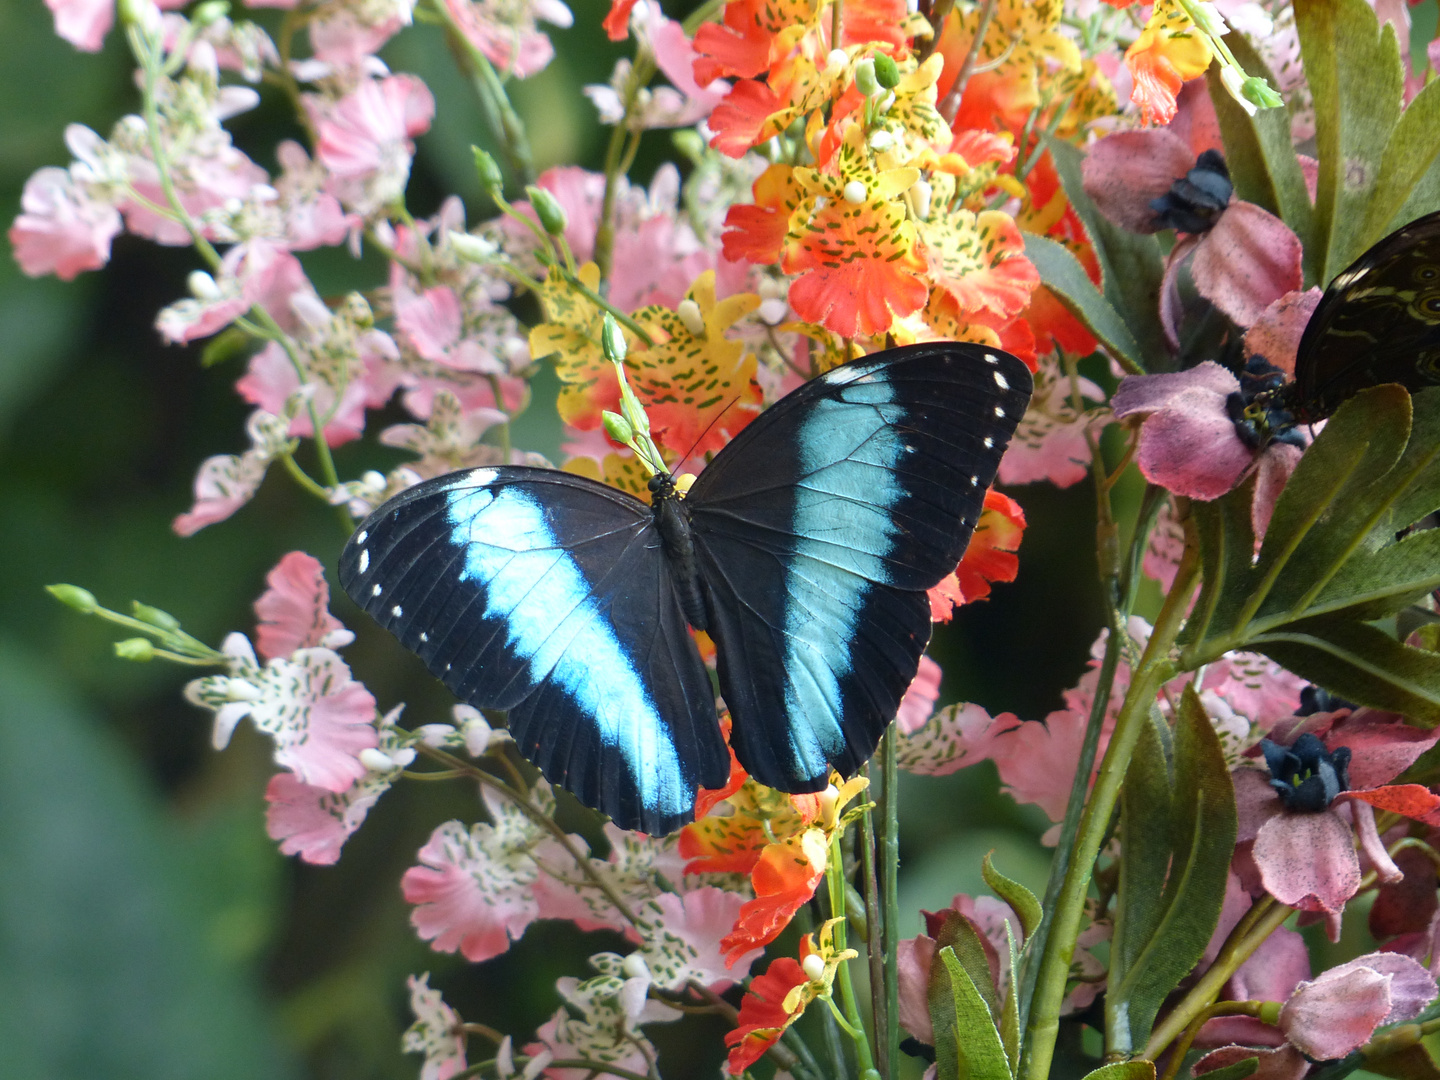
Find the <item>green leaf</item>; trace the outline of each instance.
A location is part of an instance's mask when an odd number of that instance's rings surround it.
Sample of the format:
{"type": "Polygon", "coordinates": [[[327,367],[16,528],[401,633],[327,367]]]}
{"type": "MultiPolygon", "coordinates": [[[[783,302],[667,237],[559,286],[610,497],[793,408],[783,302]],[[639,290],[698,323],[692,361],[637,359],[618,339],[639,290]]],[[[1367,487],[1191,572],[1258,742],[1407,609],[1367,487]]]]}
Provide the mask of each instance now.
{"type": "Polygon", "coordinates": [[[999,1028],[1003,1047],[1012,1065],[1021,1061],[1022,1039],[1018,1000],[1021,984],[1018,959],[1021,948],[1008,921],[1005,924],[1009,973],[1006,996],[1003,1003],[999,1028]]]}
{"type": "Polygon", "coordinates": [[[1413,192],[1440,157],[1440,86],[1433,82],[1421,90],[1400,117],[1386,146],[1359,238],[1361,249],[1371,246],[1388,233],[1408,223],[1409,219],[1401,219],[1400,215],[1413,192]]]}
{"type": "Polygon", "coordinates": [[[1403,714],[1423,727],[1440,724],[1440,655],[1406,646],[1384,632],[1364,623],[1316,618],[1299,622],[1251,638],[1247,646],[1268,656],[1297,675],[1358,703],[1403,714]]]}
{"type": "Polygon", "coordinates": [[[1180,639],[1185,643],[1199,643],[1204,641],[1212,628],[1220,633],[1232,626],[1248,592],[1255,546],[1251,509],[1256,482],[1253,476],[1235,490],[1213,503],[1190,501],[1190,513],[1195,522],[1202,569],[1202,590],[1180,639]]]}
{"type": "Polygon", "coordinates": [[[1106,1002],[1107,1044],[1122,1053],[1145,1044],[1162,1002],[1199,961],[1218,922],[1237,831],[1236,807],[1229,771],[1218,738],[1192,686],[1185,687],[1175,724],[1173,790],[1157,791],[1162,774],[1161,742],[1154,732],[1147,733],[1154,743],[1136,773],[1139,750],[1126,777],[1122,845],[1127,855],[1122,864],[1120,911],[1130,916],[1124,924],[1117,915],[1111,973],[1106,1002]],[[1143,866],[1132,872],[1125,867],[1144,831],[1163,832],[1170,848],[1163,867],[1155,856],[1153,838],[1143,866]],[[1129,791],[1133,780],[1144,791],[1135,795],[1129,791]],[[1113,967],[1125,965],[1118,980],[1113,967]]]}
{"type": "Polygon", "coordinates": [[[969,918],[957,912],[948,911],[935,937],[937,949],[951,948],[969,975],[973,984],[985,1003],[993,1021],[999,1018],[1001,1006],[996,985],[998,972],[991,965],[998,959],[994,948],[969,918]]]}
{"type": "MultiPolygon", "coordinates": [[[[1208,86],[1219,124],[1236,197],[1256,204],[1282,219],[1297,233],[1307,253],[1306,284],[1315,284],[1322,267],[1311,267],[1308,257],[1314,213],[1291,135],[1291,117],[1288,107],[1263,109],[1251,116],[1223,86],[1218,61],[1207,70],[1208,86]]],[[[1244,35],[1235,31],[1225,39],[1246,74],[1264,77],[1272,86],[1278,83],[1259,54],[1244,35]]]]}
{"type": "Polygon", "coordinates": [[[1023,885],[1005,876],[994,867],[992,859],[994,850],[986,854],[982,863],[982,877],[990,889],[1010,906],[1020,920],[1024,936],[1028,939],[1043,918],[1043,911],[1039,900],[1023,885]]]}
{"type": "Polygon", "coordinates": [[[1084,190],[1082,175],[1083,152],[1076,146],[1064,140],[1046,137],[1045,141],[1066,195],[1086,229],[1101,268],[1103,294],[1127,325],[1138,345],[1141,356],[1152,360],[1145,370],[1155,370],[1153,360],[1170,356],[1159,317],[1159,299],[1164,270],[1164,260],[1157,236],[1129,232],[1107,219],[1084,190]]]}
{"type": "MultiPolygon", "coordinates": [[[[1151,709],[1126,773],[1121,798],[1120,842],[1126,857],[1120,862],[1107,1001],[1128,1008],[1121,996],[1124,983],[1165,913],[1163,887],[1172,859],[1171,827],[1173,777],[1169,731],[1157,710],[1151,709]]],[[[1122,1038],[1129,1039],[1128,1025],[1122,1038]]]]}
{"type": "Polygon", "coordinates": [[[1010,1065],[988,1007],[965,968],[949,946],[938,950],[928,990],[931,1016],[935,1037],[937,1080],[1011,1080],[1010,1065]]]}
{"type": "Polygon", "coordinates": [[[1405,455],[1397,467],[1407,478],[1403,491],[1395,498],[1388,517],[1377,527],[1385,534],[1391,535],[1416,523],[1422,518],[1440,508],[1440,469],[1434,466],[1440,455],[1440,388],[1431,388],[1412,394],[1411,439],[1405,455]]]}
{"type": "Polygon", "coordinates": [[[1356,621],[1371,621],[1387,617],[1405,608],[1440,586],[1440,530],[1430,529],[1413,534],[1374,553],[1359,553],[1345,562],[1306,610],[1310,613],[1345,617],[1356,621]]]}
{"type": "Polygon", "coordinates": [[[1146,1060],[1131,1060],[1133,1061],[1114,1062],[1100,1067],[1085,1075],[1084,1080],[1154,1080],[1156,1073],[1154,1062],[1146,1060]]]}
{"type": "Polygon", "coordinates": [[[1387,1055],[1366,1059],[1363,1066],[1367,1072],[1399,1080],[1440,1080],[1440,1070],[1424,1044],[1414,1044],[1387,1055]]]}
{"type": "Polygon", "coordinates": [[[1294,5],[1304,67],[1314,100],[1319,170],[1312,241],[1316,262],[1323,267],[1319,283],[1326,284],[1364,250],[1367,208],[1377,184],[1386,147],[1400,114],[1403,74],[1396,37],[1388,24],[1382,25],[1365,0],[1296,0],[1294,5]]]}
{"type": "Polygon", "coordinates": [[[1094,285],[1075,256],[1061,244],[1029,232],[1023,232],[1026,256],[1035,265],[1044,285],[1052,290],[1063,305],[1095,336],[1108,352],[1134,372],[1143,373],[1146,369],[1140,348],[1124,319],[1094,285]]]}

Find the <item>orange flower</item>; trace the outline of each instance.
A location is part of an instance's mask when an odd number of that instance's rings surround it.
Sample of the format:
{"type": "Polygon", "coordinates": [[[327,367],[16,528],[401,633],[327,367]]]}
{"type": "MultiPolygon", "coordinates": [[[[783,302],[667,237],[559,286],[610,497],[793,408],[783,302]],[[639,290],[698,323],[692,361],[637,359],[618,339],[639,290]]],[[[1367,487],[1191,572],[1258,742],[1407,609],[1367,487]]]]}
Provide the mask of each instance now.
{"type": "Polygon", "coordinates": [[[792,165],[772,164],[752,184],[754,205],[732,205],[727,212],[725,223],[727,230],[722,237],[722,254],[731,262],[745,261],[762,265],[773,265],[779,261],[783,242],[787,233],[791,216],[802,201],[810,198],[795,184],[792,165]]]}
{"type": "Polygon", "coordinates": [[[992,489],[986,493],[983,511],[957,570],[929,591],[932,621],[949,622],[954,607],[988,597],[992,581],[1014,581],[1018,570],[1018,558],[1015,554],[1022,540],[1025,524],[1023,509],[1011,498],[992,489]]]}
{"type": "Polygon", "coordinates": [[[1158,0],[1141,35],[1125,53],[1125,62],[1135,80],[1131,101],[1140,106],[1144,123],[1168,124],[1177,111],[1177,95],[1183,82],[1204,74],[1212,59],[1213,52],[1209,39],[1191,20],[1176,0],[1158,0]]]}
{"type": "Polygon", "coordinates": [[[621,41],[628,37],[629,19],[636,0],[612,0],[610,8],[602,23],[610,41],[621,41]]]}
{"type": "Polygon", "coordinates": [[[920,226],[931,282],[965,315],[986,311],[1007,318],[1023,311],[1039,281],[1039,274],[1024,254],[1024,243],[1012,217],[1000,211],[984,211],[977,215],[963,209],[946,214],[934,214],[920,226]]]}
{"type": "Polygon", "coordinates": [[[924,261],[917,249],[917,235],[902,197],[918,178],[918,169],[898,168],[876,173],[869,166],[861,127],[853,126],[837,159],[840,176],[825,175],[808,168],[796,168],[794,177],[801,188],[823,199],[823,205],[804,221],[793,221],[781,266],[783,272],[800,275],[789,291],[791,305],[800,317],[846,337],[885,334],[896,320],[922,308],[928,296],[924,261]]]}
{"type": "MultiPolygon", "coordinates": [[[[679,854],[687,860],[685,873],[749,873],[757,864],[766,845],[779,838],[786,838],[800,833],[820,814],[815,796],[789,796],[747,778],[739,788],[726,797],[732,811],[727,815],[700,818],[682,830],[678,846],[679,854]]],[[[720,800],[710,798],[707,812],[720,800]]]]}
{"type": "Polygon", "coordinates": [[[718,451],[758,413],[763,395],[755,378],[758,360],[742,343],[728,340],[724,333],[737,321],[760,305],[759,296],[742,292],[717,301],[713,269],[696,278],[678,312],[656,306],[638,310],[634,316],[656,342],[651,348],[635,347],[625,361],[630,382],[650,418],[656,443],[680,456],[718,451]]]}

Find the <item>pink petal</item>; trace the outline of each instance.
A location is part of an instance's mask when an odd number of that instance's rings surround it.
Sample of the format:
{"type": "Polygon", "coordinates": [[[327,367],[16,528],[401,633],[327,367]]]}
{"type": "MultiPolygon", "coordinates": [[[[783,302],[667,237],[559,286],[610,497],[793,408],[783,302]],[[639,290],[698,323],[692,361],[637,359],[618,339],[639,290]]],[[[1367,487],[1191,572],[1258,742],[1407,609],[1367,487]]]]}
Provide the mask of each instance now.
{"type": "Polygon", "coordinates": [[[256,649],[263,658],[288,657],[298,649],[321,645],[328,634],[344,628],[339,620],[328,612],[328,590],[322,564],[312,556],[300,551],[286,554],[267,576],[268,590],[255,602],[255,610],[260,622],[256,639],[256,649]]]}
{"type": "Polygon", "coordinates": [[[1306,1055],[1319,1060],[1342,1058],[1365,1043],[1382,1024],[1400,1022],[1417,1016],[1436,996],[1436,981],[1419,963],[1404,955],[1383,952],[1370,954],[1323,973],[1312,982],[1301,985],[1283,1007],[1278,1025],[1292,1044],[1306,1055]]]}
{"type": "Polygon", "coordinates": [[[1205,78],[1201,77],[1185,82],[1177,96],[1177,113],[1165,129],[1184,140],[1189,149],[1191,157],[1190,167],[1203,151],[1210,149],[1224,151],[1218,120],[1205,78]]]}
{"type": "MultiPolygon", "coordinates": [[[[276,740],[275,760],[284,767],[292,770],[306,783],[340,793],[368,772],[358,759],[361,751],[377,746],[375,699],[362,684],[352,679],[347,665],[333,652],[324,648],[299,649],[289,661],[272,661],[272,665],[287,665],[284,680],[295,685],[295,702],[278,706],[280,730],[271,730],[276,740]]],[[[258,726],[260,709],[251,713],[258,726]]]]}
{"type": "Polygon", "coordinates": [[[434,949],[444,952],[460,951],[470,962],[481,962],[505,952],[537,915],[537,908],[529,887],[539,872],[532,859],[512,849],[507,828],[481,823],[467,829],[458,821],[448,822],[437,828],[419,854],[421,865],[406,870],[401,883],[406,902],[416,905],[410,919],[422,938],[431,941],[434,949]]]}
{"type": "MultiPolygon", "coordinates": [[[[1440,906],[1437,896],[1434,867],[1424,852],[1413,848],[1399,850],[1394,859],[1404,875],[1401,880],[1380,886],[1368,919],[1371,935],[1379,940],[1428,930],[1440,906]]],[[[1429,953],[1429,933],[1425,936],[1425,948],[1417,959],[1429,953]]],[[[1396,944],[1390,941],[1387,950],[1396,944]]]]}
{"type": "Polygon", "coordinates": [[[1310,1063],[1295,1047],[1285,1046],[1275,1050],[1256,1050],[1246,1046],[1230,1046],[1213,1051],[1197,1061],[1193,1067],[1193,1073],[1196,1077],[1252,1057],[1259,1057],[1259,1066],[1251,1076],[1251,1080],[1302,1080],[1310,1070],[1310,1063]]]}
{"type": "Polygon", "coordinates": [[[113,24],[116,0],[46,0],[46,5],[53,14],[56,34],[82,51],[95,52],[100,50],[105,36],[113,24]]]}
{"type": "Polygon", "coordinates": [[[1343,793],[1336,801],[1349,807],[1361,851],[1369,861],[1381,882],[1390,883],[1398,881],[1403,877],[1403,873],[1390,857],[1378,834],[1373,807],[1358,793],[1343,793]]]}
{"type": "Polygon", "coordinates": [[[1260,826],[1252,852],[1266,890],[1283,903],[1310,911],[1338,913],[1358,889],[1361,874],[1351,829],[1336,813],[1327,811],[1318,813],[1282,812],[1260,826]]]}
{"type": "Polygon", "coordinates": [[[1317,286],[1302,292],[1288,292],[1270,304],[1244,335],[1243,341],[1246,357],[1261,356],[1272,365],[1293,376],[1297,350],[1301,336],[1322,295],[1322,291],[1317,286]]]}
{"type": "Polygon", "coordinates": [[[1168,407],[1186,407],[1192,397],[1207,395],[1217,396],[1223,401],[1231,393],[1240,390],[1239,381],[1224,367],[1210,360],[1183,372],[1128,377],[1122,380],[1113,397],[1111,405],[1117,420],[1141,413],[1152,413],[1168,407]]]}
{"type": "Polygon", "coordinates": [[[1300,448],[1288,443],[1272,443],[1263,450],[1258,459],[1256,487],[1251,509],[1253,529],[1257,540],[1263,540],[1274,511],[1275,504],[1298,464],[1303,452],[1300,448]]]}
{"type": "Polygon", "coordinates": [[[1147,479],[1177,494],[1204,500],[1214,499],[1234,489],[1254,459],[1254,453],[1237,435],[1234,424],[1224,410],[1224,399],[1212,394],[1196,393],[1182,403],[1151,415],[1142,425],[1136,464],[1147,479]]]}
{"type": "Polygon", "coordinates": [[[1082,165],[1083,189],[1107,218],[1131,232],[1152,233],[1158,229],[1155,211],[1150,208],[1150,201],[1161,196],[1195,164],[1196,155],[1182,137],[1164,128],[1123,132],[1104,137],[1094,144],[1082,165]]]}
{"type": "Polygon", "coordinates": [[[1372,710],[1362,710],[1340,720],[1325,737],[1326,746],[1331,749],[1346,746],[1352,750],[1352,760],[1349,770],[1351,788],[1358,791],[1381,787],[1408,768],[1440,739],[1440,729],[1422,729],[1406,723],[1396,714],[1372,710]]]}
{"type": "Polygon", "coordinates": [[[924,725],[933,712],[940,691],[941,667],[927,655],[922,655],[917,674],[900,702],[896,718],[898,729],[905,734],[912,734],[924,725]]]}
{"type": "Polygon", "coordinates": [[[82,271],[101,268],[109,261],[112,240],[122,229],[120,213],[114,206],[96,201],[81,187],[74,184],[67,170],[48,166],[39,170],[27,180],[21,199],[22,212],[14,221],[8,233],[14,255],[24,273],[32,277],[54,273],[63,280],[71,280],[82,271]]]}
{"type": "Polygon", "coordinates": [[[358,828],[388,784],[356,784],[345,792],[335,793],[304,783],[294,773],[282,772],[273,776],[265,791],[267,833],[272,839],[281,841],[280,849],[283,854],[300,856],[303,861],[315,865],[332,865],[338,861],[343,844],[358,828]]]}
{"type": "MultiPolygon", "coordinates": [[[[695,952],[681,963],[673,963],[667,971],[653,961],[650,966],[655,984],[679,992],[691,980],[718,992],[728,988],[747,976],[751,965],[764,951],[760,948],[742,954],[734,967],[725,964],[720,942],[733,931],[736,918],[745,900],[741,895],[713,886],[705,886],[680,895],[668,892],[657,894],[653,904],[663,916],[663,937],[681,942],[695,952]]],[[[646,952],[651,954],[655,948],[647,943],[646,952]]]]}
{"type": "Polygon", "coordinates": [[[1197,290],[1240,326],[1248,327],[1255,323],[1271,304],[1287,293],[1302,289],[1302,247],[1296,234],[1283,222],[1258,206],[1235,199],[1221,215],[1215,227],[1200,240],[1190,266],[1197,290]]]}
{"type": "Polygon", "coordinates": [[[445,286],[437,286],[418,295],[407,290],[396,296],[395,309],[396,326],[407,338],[422,358],[438,363],[444,362],[447,351],[460,338],[462,317],[459,302],[452,290],[445,286]]]}
{"type": "Polygon", "coordinates": [[[1265,770],[1253,768],[1237,768],[1231,774],[1236,800],[1238,820],[1237,844],[1255,839],[1261,827],[1282,810],[1278,796],[1269,783],[1269,775],[1265,770]]]}
{"type": "Polygon", "coordinates": [[[899,1017],[902,1027],[922,1043],[931,1044],[934,1038],[933,1028],[928,1001],[928,987],[931,967],[936,950],[936,942],[928,936],[920,935],[915,938],[901,941],[898,948],[899,1017]]]}
{"type": "Polygon", "coordinates": [[[195,501],[191,510],[177,516],[172,523],[173,530],[182,537],[190,536],[207,526],[226,519],[251,499],[264,477],[268,462],[256,454],[248,453],[244,455],[216,455],[205,460],[197,473],[193,486],[195,501]]]}

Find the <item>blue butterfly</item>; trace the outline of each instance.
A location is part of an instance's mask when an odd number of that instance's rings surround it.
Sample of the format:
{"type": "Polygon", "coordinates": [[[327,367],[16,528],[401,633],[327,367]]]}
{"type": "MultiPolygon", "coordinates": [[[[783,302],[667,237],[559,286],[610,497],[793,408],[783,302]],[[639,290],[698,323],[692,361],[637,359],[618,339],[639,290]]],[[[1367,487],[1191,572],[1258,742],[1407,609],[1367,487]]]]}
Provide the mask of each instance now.
{"type": "Polygon", "coordinates": [[[625,828],[663,835],[691,820],[698,787],[722,787],[730,771],[711,680],[687,626],[707,632],[717,645],[719,688],[733,720],[732,745],[741,764],[761,783],[792,793],[823,790],[832,767],[849,776],[869,760],[915,673],[932,631],[926,592],[956,567],[982,508],[983,497],[1031,393],[1031,375],[1021,360],[1000,351],[965,343],[935,343],[897,349],[849,362],[800,387],[759,416],[716,456],[682,497],[666,473],[651,479],[652,506],[606,485],[559,471],[518,466],[470,469],[423,482],[383,504],[358,529],[341,555],[339,580],[350,597],[419,656],[457,696],[477,707],[508,710],[508,727],[520,750],[550,780],[625,828]]]}

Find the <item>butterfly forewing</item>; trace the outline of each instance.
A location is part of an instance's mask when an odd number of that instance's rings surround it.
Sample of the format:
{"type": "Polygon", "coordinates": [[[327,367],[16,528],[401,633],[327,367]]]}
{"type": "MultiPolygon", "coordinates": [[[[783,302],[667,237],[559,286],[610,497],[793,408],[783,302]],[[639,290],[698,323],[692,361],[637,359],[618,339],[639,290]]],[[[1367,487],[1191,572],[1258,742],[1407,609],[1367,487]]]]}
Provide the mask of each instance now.
{"type": "Polygon", "coordinates": [[[1022,362],[1006,354],[974,345],[946,343],[910,347],[842,366],[789,395],[746,428],[700,476],[686,499],[710,603],[712,636],[717,640],[721,691],[735,721],[731,739],[742,764],[761,782],[792,792],[823,788],[830,766],[850,774],[868,759],[914,675],[931,631],[926,591],[955,569],[971,534],[1001,455],[1028,402],[1032,378],[1022,362]]]}
{"type": "Polygon", "coordinates": [[[1319,419],[1334,411],[1345,398],[1367,387],[1395,381],[1412,390],[1440,383],[1440,214],[1430,214],[1383,238],[1333,280],[1306,326],[1298,348],[1295,368],[1297,400],[1302,418],[1319,419]]]}
{"type": "Polygon", "coordinates": [[[423,483],[384,505],[357,530],[341,557],[340,580],[348,595],[420,657],[459,697],[477,707],[509,709],[509,729],[521,750],[544,774],[624,827],[665,834],[690,818],[698,786],[721,786],[728,774],[728,757],[718,728],[711,685],[676,599],[674,582],[649,507],[611,488],[554,470],[505,467],[456,473],[423,483]]]}

